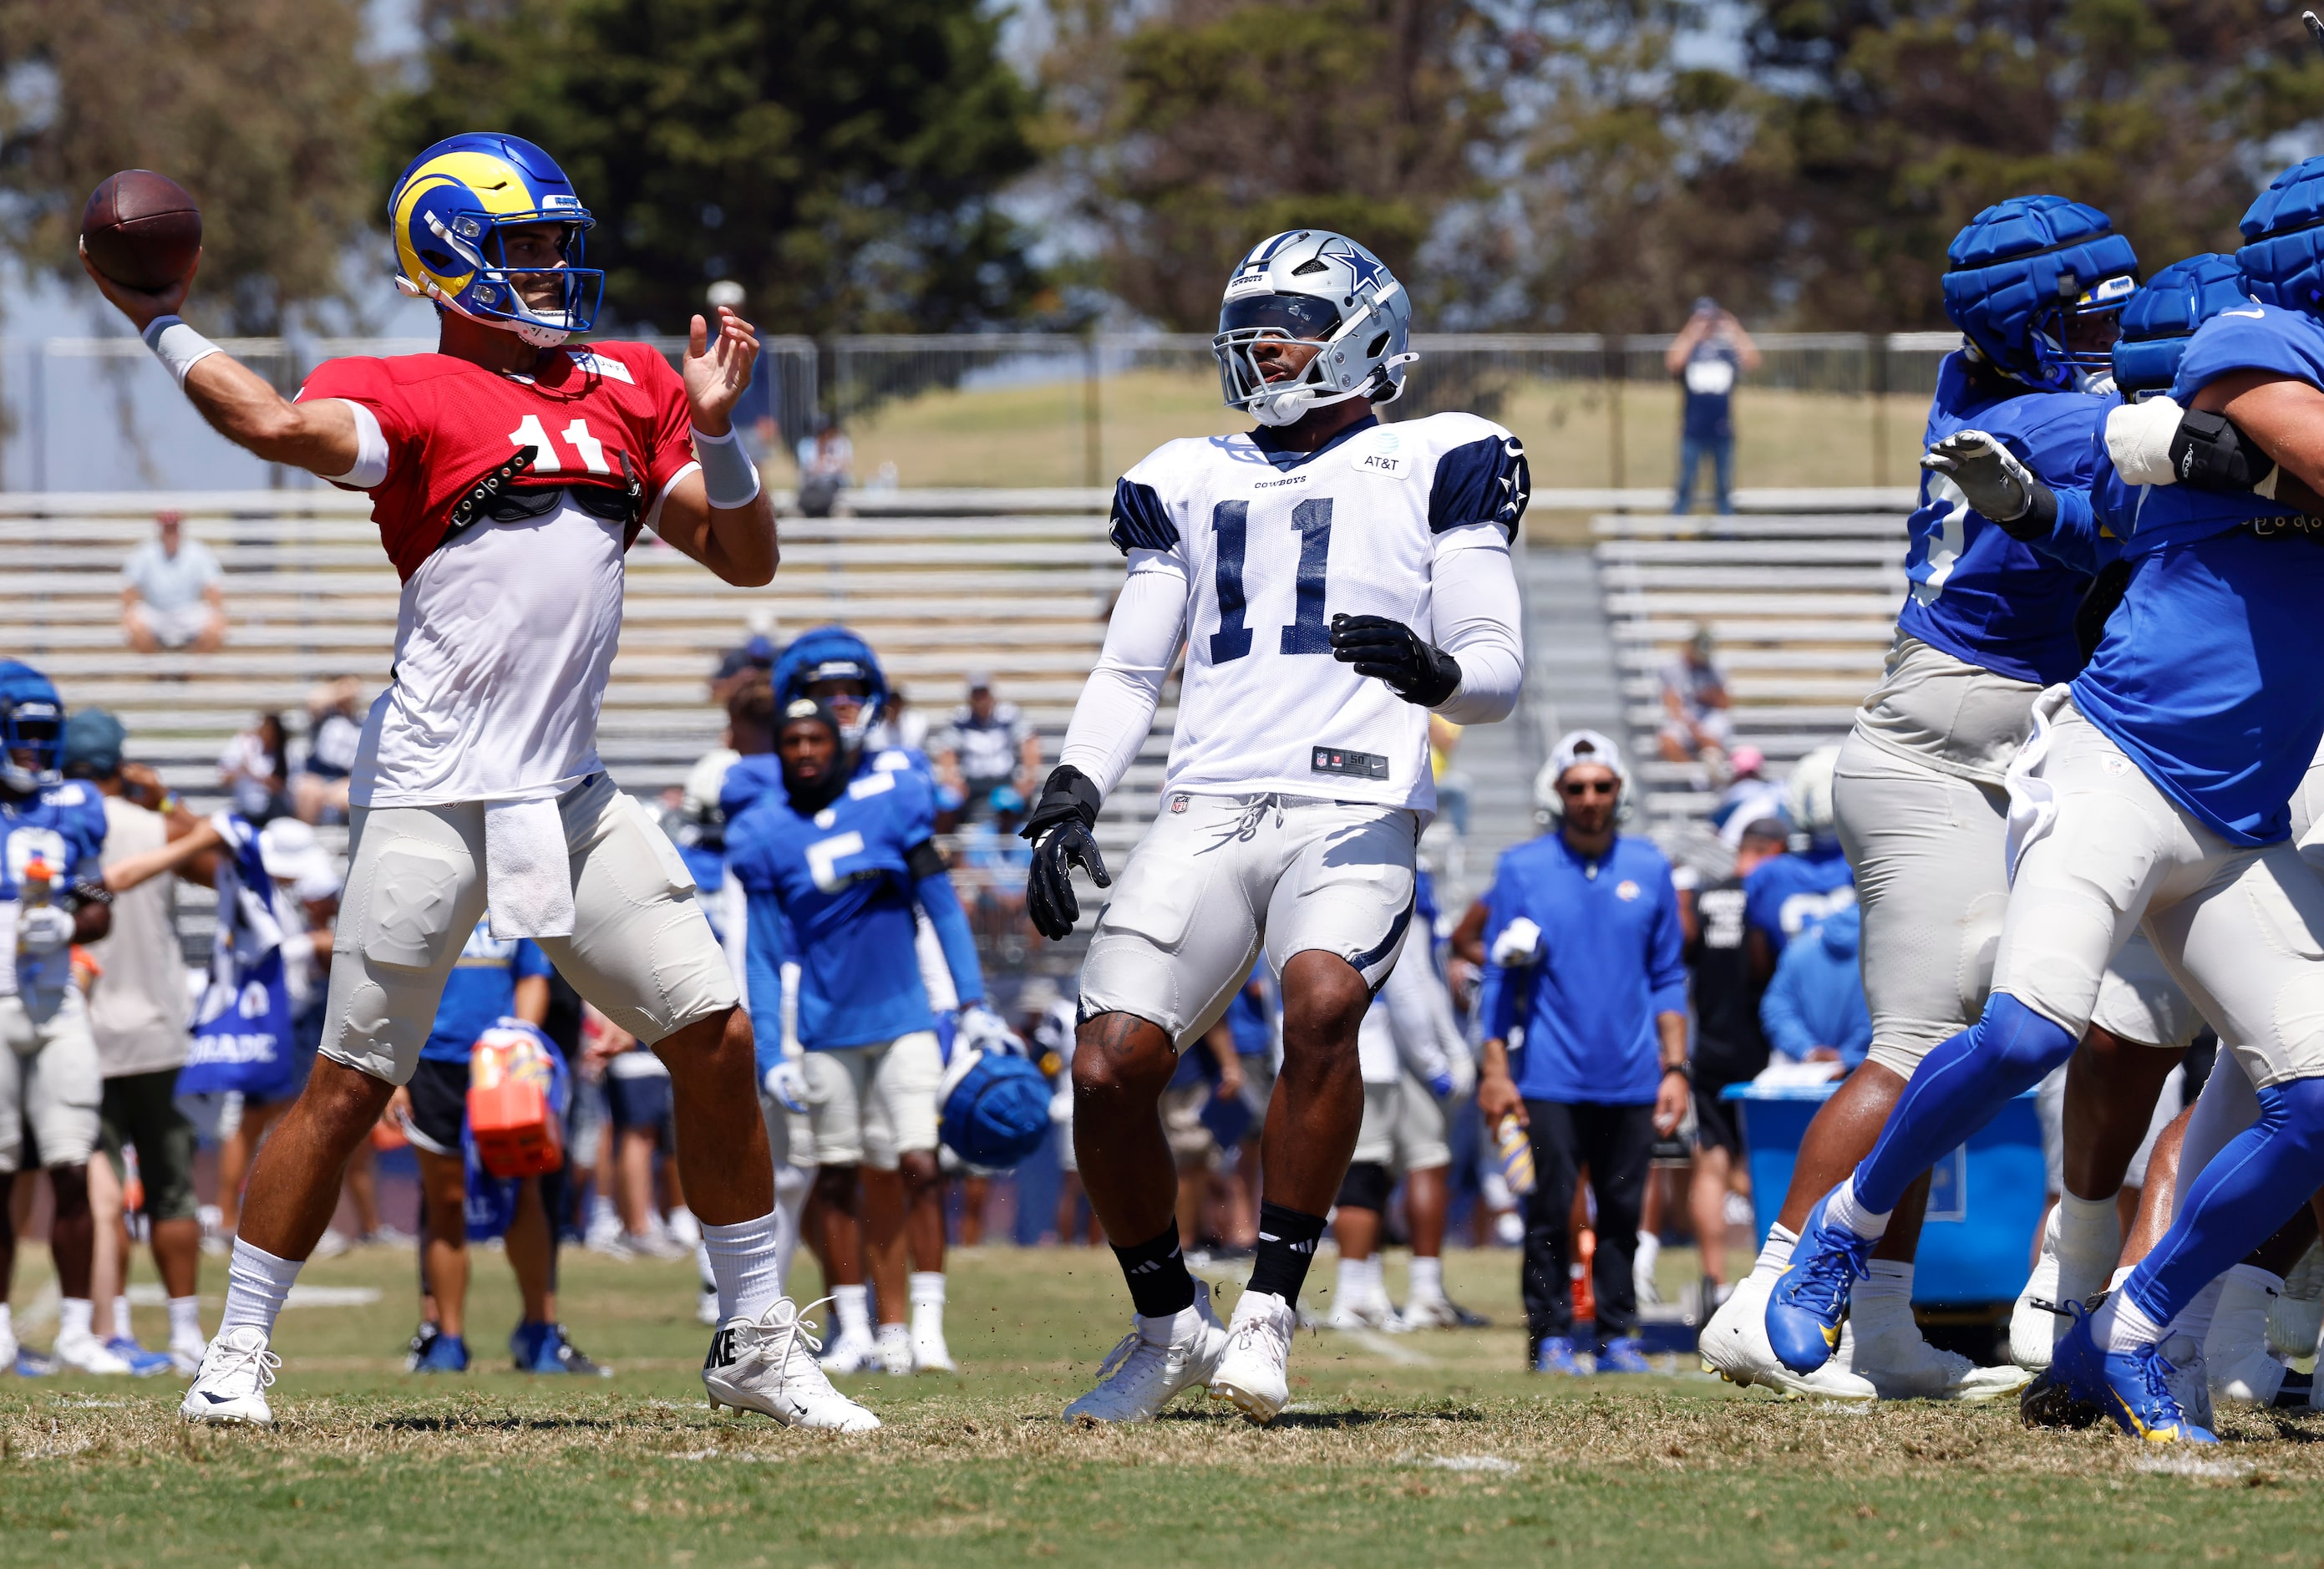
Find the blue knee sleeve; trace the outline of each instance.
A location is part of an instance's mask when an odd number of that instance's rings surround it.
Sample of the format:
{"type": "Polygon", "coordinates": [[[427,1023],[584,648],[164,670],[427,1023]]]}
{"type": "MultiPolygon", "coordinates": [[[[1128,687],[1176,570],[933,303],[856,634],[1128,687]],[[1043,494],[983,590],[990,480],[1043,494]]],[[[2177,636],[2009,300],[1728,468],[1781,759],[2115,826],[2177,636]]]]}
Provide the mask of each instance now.
{"type": "Polygon", "coordinates": [[[2294,1080],[2256,1091],[2262,1112],[2255,1123],[2229,1141],[2194,1180],[2170,1230],[2124,1285],[2125,1296],[2158,1324],[2167,1324],[2216,1277],[2238,1262],[2284,1223],[2324,1182],[2324,1077],[2294,1080]]]}
{"type": "Polygon", "coordinates": [[[1996,992],[1976,1024],[1932,1050],[1914,1073],[1872,1152],[1854,1176],[1857,1200],[1874,1214],[1891,1211],[1913,1181],[1988,1122],[2013,1097],[2028,1090],[2070,1057],[2077,1042],[2064,1028],[2024,1006],[2010,994],[1996,992]]]}

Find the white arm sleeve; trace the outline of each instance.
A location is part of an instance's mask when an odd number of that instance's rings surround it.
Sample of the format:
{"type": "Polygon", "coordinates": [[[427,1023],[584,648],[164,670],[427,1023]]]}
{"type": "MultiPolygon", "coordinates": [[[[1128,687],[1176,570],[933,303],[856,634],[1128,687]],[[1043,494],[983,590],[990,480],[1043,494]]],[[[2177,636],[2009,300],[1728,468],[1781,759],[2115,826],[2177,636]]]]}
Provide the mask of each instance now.
{"type": "Polygon", "coordinates": [[[390,454],[383,431],[374,412],[364,404],[349,400],[339,400],[352,411],[357,437],[357,453],[355,464],[346,474],[322,477],[337,484],[365,491],[379,487],[387,478],[390,454]]]}
{"type": "Polygon", "coordinates": [[[1189,595],[1183,563],[1163,551],[1135,549],[1129,554],[1129,573],[1110,620],[1102,652],[1078,701],[1059,755],[1059,765],[1074,767],[1106,794],[1112,790],[1137,755],[1150,731],[1161,689],[1183,641],[1189,595]]]}
{"type": "Polygon", "coordinates": [[[1407,947],[1382,989],[1397,1053],[1406,1067],[1426,1083],[1452,1072],[1440,1036],[1429,991],[1436,983],[1425,953],[1414,951],[1415,946],[1425,942],[1425,935],[1415,933],[1407,941],[1407,947]]]}
{"type": "Polygon", "coordinates": [[[1520,603],[1506,537],[1496,524],[1478,524],[1448,531],[1437,538],[1432,586],[1434,642],[1460,663],[1463,678],[1452,696],[1433,710],[1455,724],[1489,724],[1507,718],[1517,706],[1525,674],[1520,603]]]}

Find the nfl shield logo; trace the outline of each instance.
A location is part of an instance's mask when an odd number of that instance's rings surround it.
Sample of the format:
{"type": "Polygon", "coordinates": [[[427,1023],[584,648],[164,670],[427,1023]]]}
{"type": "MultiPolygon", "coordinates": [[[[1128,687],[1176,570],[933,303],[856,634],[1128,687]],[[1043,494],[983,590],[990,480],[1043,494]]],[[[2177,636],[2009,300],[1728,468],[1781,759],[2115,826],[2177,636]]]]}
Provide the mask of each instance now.
{"type": "Polygon", "coordinates": [[[1185,794],[1177,794],[1173,797],[1169,809],[1174,814],[1183,814],[1187,808],[1190,798],[1185,794]]]}

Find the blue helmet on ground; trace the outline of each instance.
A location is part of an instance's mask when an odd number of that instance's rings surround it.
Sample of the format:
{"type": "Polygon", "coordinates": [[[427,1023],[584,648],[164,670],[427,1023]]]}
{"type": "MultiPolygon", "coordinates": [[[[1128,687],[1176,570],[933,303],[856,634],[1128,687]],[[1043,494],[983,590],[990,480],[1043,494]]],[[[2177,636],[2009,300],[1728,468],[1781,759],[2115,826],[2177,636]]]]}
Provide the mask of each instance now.
{"type": "Polygon", "coordinates": [[[2111,352],[2116,389],[2127,399],[2169,388],[2195,329],[2218,312],[2252,302],[2237,263],[2232,255],[2207,252],[2178,261],[2153,274],[2121,313],[2121,335],[2111,352]]]}
{"type": "Polygon", "coordinates": [[[838,697],[832,705],[843,723],[843,740],[851,750],[861,746],[866,733],[877,723],[887,706],[890,690],[875,654],[862,637],[838,623],[813,629],[793,641],[775,666],[771,679],[779,714],[795,697],[838,697]],[[850,699],[836,694],[818,694],[810,690],[816,684],[837,679],[861,683],[866,691],[858,706],[849,713],[850,699]]]}
{"type": "Polygon", "coordinates": [[[66,715],[60,694],[46,676],[20,661],[0,659],[0,785],[17,794],[28,794],[60,782],[66,715]]]}
{"type": "Polygon", "coordinates": [[[2316,315],[2324,314],[2324,156],[2308,158],[2280,174],[2249,208],[2238,225],[2245,242],[2236,257],[2250,293],[2260,302],[2316,315]]]}
{"type": "Polygon", "coordinates": [[[2043,390],[2072,391],[2110,368],[2110,337],[2093,347],[2090,329],[2071,330],[2078,318],[2115,317],[2137,289],[2137,260],[2128,238],[2114,232],[2107,214],[2063,197],[2045,194],[2013,198],[1979,212],[1950,244],[1942,287],[1945,312],[1980,356],[2014,379],[2043,390]]]}
{"type": "Polygon", "coordinates": [[[1048,1136],[1053,1093],[1047,1079],[1031,1061],[1002,1048],[976,1049],[961,1042],[945,1080],[940,1126],[941,1140],[967,1164],[996,1169],[1011,1168],[1033,1154],[1048,1136]]]}

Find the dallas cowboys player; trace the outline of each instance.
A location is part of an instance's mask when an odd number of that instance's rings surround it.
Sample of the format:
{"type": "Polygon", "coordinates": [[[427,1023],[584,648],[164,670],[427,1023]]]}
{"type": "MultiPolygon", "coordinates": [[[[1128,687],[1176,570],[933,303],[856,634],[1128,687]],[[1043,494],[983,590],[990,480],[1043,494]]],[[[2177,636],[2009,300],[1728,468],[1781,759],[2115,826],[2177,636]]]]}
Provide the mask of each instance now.
{"type": "MultiPolygon", "coordinates": [[[[2003,777],[2043,686],[2071,677],[2082,659],[2072,628],[2085,576],[2038,555],[1976,512],[1944,475],[1931,474],[1909,524],[1908,590],[1882,685],[1866,700],[1834,768],[1831,803],[1863,907],[1865,983],[1875,1025],[1870,1057],[1819,1112],[1805,1135],[1784,1205],[1751,1275],[1715,1315],[1702,1342],[1706,1363],[1738,1381],[1846,1397],[1994,1398],[2024,1381],[2016,1370],[1985,1370],[1926,1344],[1908,1306],[1924,1186],[1915,1184],[1880,1250],[1843,1356],[1802,1373],[1779,1362],[1761,1329],[1767,1296],[1812,1202],[1869,1150],[1920,1057],[1970,1021],[1985,998],[2006,891],[2003,777]]],[[[2066,485],[2087,475],[2092,437],[2110,401],[2082,391],[2106,366],[2118,312],[2135,290],[2135,254],[2101,212],[2056,195],[2015,198],[1979,213],[1949,246],[1943,304],[1967,341],[1941,365],[1927,430],[1932,443],[1970,423],[1996,432],[2034,470],[2066,485]]],[[[2184,1042],[2191,1016],[2156,1025],[2136,1003],[2153,987],[2108,989],[2098,1021],[2130,1040],[2184,1042]]],[[[2169,1071],[2167,1054],[2135,1052],[2138,1066],[2169,1071]]]]}
{"type": "MultiPolygon", "coordinates": [[[[2095,1001],[2104,964],[2140,923],[2251,1076],[2262,1114],[2194,1179],[2172,1230],[2097,1313],[2076,1320],[2054,1350],[2052,1377],[2132,1433],[2153,1441],[2212,1442],[2175,1396],[2160,1342],[2173,1318],[2324,1180],[2324,890],[2288,841],[2289,801],[2324,734],[2324,691],[2304,676],[2324,654],[2324,627],[2312,608],[2324,586],[2324,554],[2301,537],[2324,521],[2266,496],[2152,484],[2102,453],[2087,489],[2046,486],[1997,443],[1963,430],[1930,455],[1987,516],[2025,539],[2061,539],[2087,550],[2104,531],[2133,568],[2124,599],[2086,670],[2036,701],[2036,726],[2010,771],[2013,885],[1988,1003],[1978,1024],[1928,1054],[1868,1159],[1815,1205],[1766,1312],[1769,1338],[1788,1366],[1813,1368],[1837,1336],[1851,1288],[1904,1185],[2068,1054],[2095,1001]]],[[[2314,490],[2324,479],[2324,328],[2310,313],[2324,306],[2324,159],[2283,173],[2246,214],[2240,263],[2260,306],[2221,311],[2196,332],[2172,384],[2174,401],[2233,420],[2260,450],[2314,490]]]]}
{"type": "Polygon", "coordinates": [[[1067,1418],[1142,1421],[1195,1382],[1264,1423],[1283,1407],[1296,1297],[1356,1142],[1363,1105],[1355,1037],[1372,994],[1394,965],[1412,917],[1416,840],[1434,804],[1425,731],[1430,710],[1464,725],[1501,719],[1514,708],[1524,670],[1508,550],[1526,503],[1527,471],[1520,445],[1500,426],[1458,412],[1382,426],[1371,411],[1403,391],[1410,307],[1402,286],[1372,253],[1341,234],[1302,229],[1262,241],[1232,272],[1213,344],[1227,403],[1258,420],[1250,433],[1169,442],[1130,470],[1116,486],[1111,538],[1128,558],[1128,577],[1060,757],[1023,832],[1036,842],[1027,912],[1045,936],[1063,937],[1079,915],[1069,868],[1111,885],[1089,829],[1147,735],[1164,680],[1184,644],[1185,669],[1160,812],[1100,921],[1084,964],[1074,1073],[1075,1149],[1084,1186],[1124,1269],[1138,1322],[1067,1418]],[[1178,1252],[1175,1172],[1157,1108],[1179,1052],[1213,1024],[1262,950],[1282,980],[1284,1060],[1263,1132],[1264,1187],[1255,1272],[1223,1330],[1178,1252]]]}

